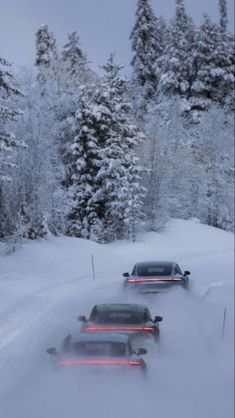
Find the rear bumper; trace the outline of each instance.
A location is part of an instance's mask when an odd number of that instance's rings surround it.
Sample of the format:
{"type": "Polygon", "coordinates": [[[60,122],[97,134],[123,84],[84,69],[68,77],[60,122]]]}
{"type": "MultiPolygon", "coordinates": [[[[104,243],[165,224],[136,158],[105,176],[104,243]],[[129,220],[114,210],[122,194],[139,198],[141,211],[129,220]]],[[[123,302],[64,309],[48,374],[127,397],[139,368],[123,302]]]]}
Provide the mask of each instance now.
{"type": "Polygon", "coordinates": [[[82,332],[87,334],[100,333],[109,333],[116,334],[127,335],[132,338],[137,337],[137,338],[142,336],[146,337],[147,336],[151,337],[152,336],[158,335],[160,332],[158,328],[154,328],[153,330],[149,331],[145,330],[137,331],[123,329],[117,330],[112,329],[110,330],[103,330],[105,329],[99,330],[94,330],[90,331],[85,329],[82,330],[82,332]]]}

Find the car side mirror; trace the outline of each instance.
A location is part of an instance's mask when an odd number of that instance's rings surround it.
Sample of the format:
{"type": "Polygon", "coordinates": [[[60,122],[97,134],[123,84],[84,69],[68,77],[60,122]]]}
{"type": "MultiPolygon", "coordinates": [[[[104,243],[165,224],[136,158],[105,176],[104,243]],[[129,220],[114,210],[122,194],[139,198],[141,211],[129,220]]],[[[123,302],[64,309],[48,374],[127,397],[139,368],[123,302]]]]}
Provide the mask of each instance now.
{"type": "Polygon", "coordinates": [[[54,347],[53,348],[49,348],[45,351],[50,355],[56,355],[57,353],[55,348],[54,347]]]}
{"type": "Polygon", "coordinates": [[[192,274],[191,273],[191,272],[186,270],[185,272],[184,270],[184,276],[192,274]]]}
{"type": "Polygon", "coordinates": [[[123,277],[129,277],[129,273],[128,272],[124,272],[126,273],[123,273],[123,277]]]}
{"type": "Polygon", "coordinates": [[[137,350],[137,355],[143,355],[147,354],[147,349],[143,348],[139,348],[138,352],[137,350]]]}
{"type": "Polygon", "coordinates": [[[85,316],[78,316],[77,320],[78,318],[78,321],[82,322],[86,322],[87,321],[85,316]]]}
{"type": "Polygon", "coordinates": [[[155,316],[153,323],[154,321],[154,323],[159,322],[160,322],[164,319],[160,316],[155,316]]]}

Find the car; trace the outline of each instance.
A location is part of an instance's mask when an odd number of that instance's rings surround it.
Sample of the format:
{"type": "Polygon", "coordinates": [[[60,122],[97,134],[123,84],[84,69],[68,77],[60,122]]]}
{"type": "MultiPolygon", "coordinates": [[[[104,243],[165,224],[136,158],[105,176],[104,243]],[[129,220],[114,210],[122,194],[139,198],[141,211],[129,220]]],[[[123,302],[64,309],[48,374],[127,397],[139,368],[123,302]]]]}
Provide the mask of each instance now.
{"type": "Polygon", "coordinates": [[[135,265],[131,274],[127,273],[122,273],[125,278],[124,287],[130,289],[134,289],[141,293],[157,293],[167,291],[175,287],[180,286],[186,289],[188,288],[190,271],[186,271],[182,272],[179,266],[176,262],[156,261],[150,262],[140,262],[135,265]]]}
{"type": "Polygon", "coordinates": [[[103,304],[95,305],[92,310],[88,319],[84,316],[79,316],[78,320],[82,322],[81,331],[87,333],[117,333],[126,334],[135,337],[142,335],[151,335],[158,341],[160,332],[159,323],[163,318],[160,316],[156,316],[153,320],[147,306],[141,304],[119,303],[112,303],[108,304],[103,304]]]}
{"type": "Polygon", "coordinates": [[[133,348],[129,337],[125,335],[107,334],[81,334],[75,338],[70,335],[67,336],[62,343],[61,347],[58,351],[53,347],[46,350],[51,357],[52,365],[58,369],[68,368],[75,369],[79,367],[83,369],[101,370],[99,368],[117,369],[130,367],[133,369],[139,369],[141,372],[146,373],[146,364],[141,356],[146,354],[148,350],[141,348],[136,351],[133,348]]]}

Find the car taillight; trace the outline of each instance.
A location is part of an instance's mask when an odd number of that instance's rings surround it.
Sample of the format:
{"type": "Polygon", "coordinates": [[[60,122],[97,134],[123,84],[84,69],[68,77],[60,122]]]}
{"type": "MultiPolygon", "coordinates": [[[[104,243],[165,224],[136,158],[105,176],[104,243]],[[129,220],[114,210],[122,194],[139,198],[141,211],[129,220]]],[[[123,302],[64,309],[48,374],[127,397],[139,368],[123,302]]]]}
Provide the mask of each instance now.
{"type": "Polygon", "coordinates": [[[147,327],[143,327],[143,331],[150,332],[155,332],[157,329],[157,327],[149,327],[145,326],[147,327]]]}
{"type": "Polygon", "coordinates": [[[129,283],[136,283],[159,282],[181,282],[181,279],[179,278],[131,278],[126,281],[129,283]]]}
{"type": "Polygon", "coordinates": [[[141,366],[143,362],[136,360],[124,360],[96,359],[85,359],[81,360],[77,359],[65,359],[58,361],[59,366],[64,366],[83,365],[122,365],[137,366],[141,366]]]}
{"type": "Polygon", "coordinates": [[[146,332],[154,332],[156,331],[156,327],[148,326],[96,326],[90,325],[92,326],[86,326],[84,329],[85,332],[89,332],[108,331],[127,331],[146,332]]]}

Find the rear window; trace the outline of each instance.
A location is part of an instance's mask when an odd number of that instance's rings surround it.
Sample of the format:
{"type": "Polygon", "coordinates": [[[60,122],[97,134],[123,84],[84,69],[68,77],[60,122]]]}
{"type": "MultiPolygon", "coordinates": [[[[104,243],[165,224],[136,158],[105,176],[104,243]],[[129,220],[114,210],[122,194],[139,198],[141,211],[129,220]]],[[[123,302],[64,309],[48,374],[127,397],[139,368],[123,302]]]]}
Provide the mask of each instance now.
{"type": "Polygon", "coordinates": [[[144,312],[118,311],[105,311],[101,312],[96,312],[95,316],[92,319],[94,322],[102,324],[108,324],[106,323],[115,324],[136,324],[144,322],[148,319],[144,317],[146,316],[144,312]]]}
{"type": "Polygon", "coordinates": [[[168,276],[172,274],[172,266],[170,265],[151,265],[147,266],[138,266],[135,272],[138,276],[168,276]]]}
{"type": "Polygon", "coordinates": [[[125,354],[126,349],[126,345],[125,343],[115,342],[89,341],[87,342],[77,342],[72,344],[73,350],[77,354],[83,355],[86,356],[124,356],[125,354]]]}

